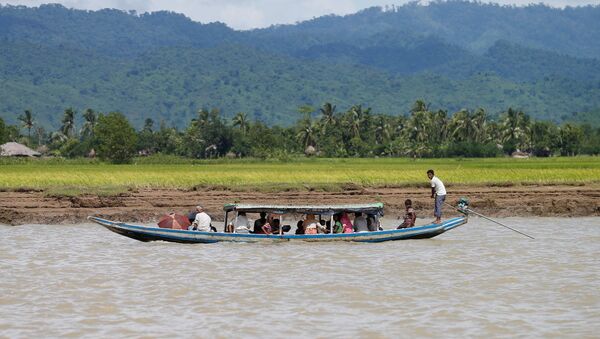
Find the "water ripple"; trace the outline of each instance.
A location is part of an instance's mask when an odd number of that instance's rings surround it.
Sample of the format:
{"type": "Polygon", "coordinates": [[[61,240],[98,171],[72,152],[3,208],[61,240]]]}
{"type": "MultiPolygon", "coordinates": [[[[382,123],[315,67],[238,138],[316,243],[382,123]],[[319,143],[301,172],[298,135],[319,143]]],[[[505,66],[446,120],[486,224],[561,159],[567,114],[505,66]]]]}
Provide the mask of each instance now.
{"type": "Polygon", "coordinates": [[[431,240],[402,241],[377,244],[342,244],[320,243],[184,245],[160,242],[144,243],[118,236],[96,225],[89,225],[0,227],[0,337],[138,337],[142,336],[161,337],[352,337],[467,336],[594,337],[600,328],[600,266],[597,258],[600,236],[599,218],[564,219],[550,218],[529,219],[509,218],[505,222],[522,228],[538,238],[533,241],[476,219],[465,226],[431,240]]]}

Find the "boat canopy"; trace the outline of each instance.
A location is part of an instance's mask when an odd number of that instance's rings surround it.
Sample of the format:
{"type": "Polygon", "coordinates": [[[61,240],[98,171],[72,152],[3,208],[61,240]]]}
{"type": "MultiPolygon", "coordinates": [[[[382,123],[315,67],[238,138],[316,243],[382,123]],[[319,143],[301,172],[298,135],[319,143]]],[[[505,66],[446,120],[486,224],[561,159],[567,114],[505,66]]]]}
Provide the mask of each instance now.
{"type": "Polygon", "coordinates": [[[336,205],[266,205],[244,204],[228,204],[224,205],[224,211],[229,212],[233,211],[251,213],[258,213],[263,212],[267,213],[280,214],[297,213],[304,214],[331,215],[344,212],[356,213],[357,212],[376,215],[380,217],[383,216],[383,203],[373,203],[371,204],[358,204],[336,205]]]}

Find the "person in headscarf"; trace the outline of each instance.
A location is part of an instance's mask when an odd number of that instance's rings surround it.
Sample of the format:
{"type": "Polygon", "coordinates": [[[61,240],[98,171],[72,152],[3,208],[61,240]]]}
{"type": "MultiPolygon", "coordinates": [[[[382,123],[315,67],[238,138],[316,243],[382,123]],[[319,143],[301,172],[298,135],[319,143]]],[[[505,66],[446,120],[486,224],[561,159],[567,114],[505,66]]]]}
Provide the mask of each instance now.
{"type": "Polygon", "coordinates": [[[354,233],[352,221],[351,220],[347,213],[348,212],[343,212],[342,217],[341,215],[340,222],[342,223],[343,227],[343,233],[354,233]]]}

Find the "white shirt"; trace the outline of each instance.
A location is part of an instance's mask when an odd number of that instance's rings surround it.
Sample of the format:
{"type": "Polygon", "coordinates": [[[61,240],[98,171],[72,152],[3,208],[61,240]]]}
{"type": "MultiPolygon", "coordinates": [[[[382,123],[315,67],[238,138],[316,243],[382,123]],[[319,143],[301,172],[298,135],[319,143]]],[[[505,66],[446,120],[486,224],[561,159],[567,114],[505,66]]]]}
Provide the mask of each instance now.
{"type": "Polygon", "coordinates": [[[247,216],[245,215],[239,215],[233,220],[233,224],[236,229],[236,230],[245,229],[247,230],[249,226],[249,222],[247,216]]]}
{"type": "Polygon", "coordinates": [[[248,219],[246,215],[239,215],[234,219],[233,223],[235,227],[238,227],[243,226],[248,227],[249,223],[248,219]]]}
{"type": "Polygon", "coordinates": [[[209,232],[211,231],[210,224],[211,224],[211,220],[210,216],[206,213],[205,212],[201,212],[197,214],[193,223],[194,226],[196,226],[198,231],[202,231],[209,232]]]}
{"type": "Polygon", "coordinates": [[[439,196],[446,195],[447,193],[445,189],[445,187],[441,180],[438,177],[434,176],[431,180],[431,187],[434,188],[435,188],[435,193],[439,196]]]}

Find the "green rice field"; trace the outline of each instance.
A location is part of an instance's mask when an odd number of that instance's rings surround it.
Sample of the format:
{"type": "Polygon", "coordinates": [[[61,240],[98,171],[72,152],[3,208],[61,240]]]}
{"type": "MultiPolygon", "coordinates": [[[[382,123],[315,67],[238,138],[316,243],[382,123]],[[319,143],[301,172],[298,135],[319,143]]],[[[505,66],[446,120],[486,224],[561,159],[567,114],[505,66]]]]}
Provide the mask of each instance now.
{"type": "Polygon", "coordinates": [[[137,159],[130,165],[113,165],[91,160],[33,159],[3,159],[0,163],[0,190],[39,189],[50,192],[78,194],[88,192],[99,194],[111,194],[129,189],[152,188],[179,188],[210,187],[237,190],[248,190],[275,191],[287,189],[297,190],[312,189],[335,190],[350,185],[364,187],[427,185],[426,170],[432,168],[446,184],[509,185],[534,184],[577,184],[600,183],[600,157],[565,157],[520,159],[502,158],[480,159],[402,159],[396,158],[364,159],[294,159],[285,162],[253,159],[196,161],[177,158],[162,157],[158,159],[147,158],[137,159]]]}

